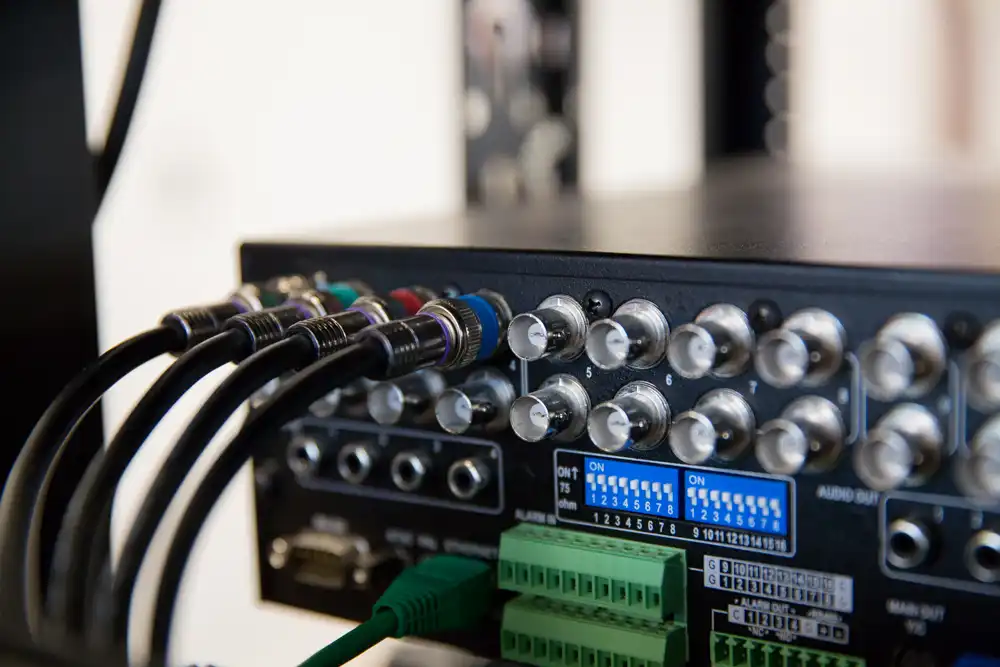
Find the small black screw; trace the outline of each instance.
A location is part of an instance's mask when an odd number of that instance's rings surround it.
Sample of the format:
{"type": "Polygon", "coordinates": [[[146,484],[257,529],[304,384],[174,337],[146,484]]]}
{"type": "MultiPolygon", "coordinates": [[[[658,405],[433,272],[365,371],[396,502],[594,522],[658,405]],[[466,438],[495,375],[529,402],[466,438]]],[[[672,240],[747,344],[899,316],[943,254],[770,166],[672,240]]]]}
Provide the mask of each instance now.
{"type": "Polygon", "coordinates": [[[442,296],[446,298],[455,298],[462,295],[463,293],[460,287],[456,284],[452,283],[447,285],[443,287],[442,292],[442,296]]]}
{"type": "Polygon", "coordinates": [[[748,316],[752,329],[759,335],[774,329],[780,326],[783,319],[781,312],[777,304],[769,300],[758,300],[753,302],[748,310],[748,316]]]}
{"type": "Polygon", "coordinates": [[[951,347],[956,350],[965,350],[972,346],[982,331],[982,326],[976,317],[968,313],[958,312],[950,314],[945,322],[944,329],[945,338],[951,347]]]}
{"type": "Polygon", "coordinates": [[[606,318],[610,316],[612,311],[612,302],[611,298],[607,293],[600,290],[590,290],[584,297],[583,302],[583,306],[588,318],[592,321],[606,318]]]}

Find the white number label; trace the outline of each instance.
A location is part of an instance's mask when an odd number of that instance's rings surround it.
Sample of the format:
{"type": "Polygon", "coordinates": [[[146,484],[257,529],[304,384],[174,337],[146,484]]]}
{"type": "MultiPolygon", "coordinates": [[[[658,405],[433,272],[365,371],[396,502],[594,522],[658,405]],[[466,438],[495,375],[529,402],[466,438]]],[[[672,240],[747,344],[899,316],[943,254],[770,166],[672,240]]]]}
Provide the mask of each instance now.
{"type": "Polygon", "coordinates": [[[754,380],[750,380],[752,381],[749,381],[749,390],[751,395],[755,394],[758,386],[758,382],[754,380]]]}
{"type": "Polygon", "coordinates": [[[669,387],[673,385],[674,380],[672,374],[667,374],[665,377],[665,385],[669,387]]]}
{"type": "Polygon", "coordinates": [[[587,378],[592,378],[593,376],[593,371],[591,366],[587,366],[586,369],[585,374],[587,378]]]}
{"type": "Polygon", "coordinates": [[[842,405],[848,405],[850,398],[849,390],[844,387],[840,387],[837,394],[838,402],[842,405]]]}
{"type": "Polygon", "coordinates": [[[950,397],[944,396],[939,399],[937,406],[938,412],[942,415],[948,415],[951,411],[951,402],[950,397]]]}
{"type": "Polygon", "coordinates": [[[517,371],[517,362],[516,360],[512,360],[509,367],[510,371],[515,372],[517,371]]]}

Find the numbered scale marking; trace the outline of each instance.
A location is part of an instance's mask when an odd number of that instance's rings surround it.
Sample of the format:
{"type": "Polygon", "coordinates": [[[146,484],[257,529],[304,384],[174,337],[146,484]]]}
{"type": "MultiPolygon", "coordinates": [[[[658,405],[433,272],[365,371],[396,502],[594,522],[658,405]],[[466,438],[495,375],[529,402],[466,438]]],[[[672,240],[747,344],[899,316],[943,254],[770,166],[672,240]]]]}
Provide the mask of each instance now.
{"type": "Polygon", "coordinates": [[[679,486],[679,475],[677,469],[661,467],[650,467],[645,465],[585,456],[585,484],[584,503],[591,507],[618,509],[669,518],[677,518],[679,505],[675,493],[679,486]]]}
{"type": "Polygon", "coordinates": [[[716,544],[739,549],[791,557],[795,553],[794,482],[787,478],[746,473],[728,473],[692,466],[680,466],[593,455],[567,450],[556,450],[555,455],[556,514],[559,522],[599,526],[623,531],[655,535],[666,538],[716,544]]]}

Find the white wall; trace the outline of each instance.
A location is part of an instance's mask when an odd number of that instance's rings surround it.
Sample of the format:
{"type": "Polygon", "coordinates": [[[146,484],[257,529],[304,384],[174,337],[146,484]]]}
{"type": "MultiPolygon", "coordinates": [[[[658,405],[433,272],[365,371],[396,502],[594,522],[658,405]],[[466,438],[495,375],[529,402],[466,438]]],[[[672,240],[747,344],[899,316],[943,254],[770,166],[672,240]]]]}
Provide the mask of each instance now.
{"type": "Polygon", "coordinates": [[[791,110],[793,114],[790,153],[798,164],[815,169],[870,174],[919,173],[942,168],[948,173],[960,171],[1000,178],[1000,56],[1000,3],[992,0],[784,0],[790,3],[793,40],[791,59],[791,110]]]}
{"type": "Polygon", "coordinates": [[[584,0],[581,4],[581,81],[579,86],[581,134],[581,190],[594,196],[693,184],[700,177],[703,165],[703,122],[701,35],[701,0],[584,0]]]}
{"type": "MultiPolygon", "coordinates": [[[[238,240],[284,229],[443,213],[463,207],[458,0],[213,0],[169,0],[164,6],[143,90],[122,160],[94,228],[101,344],[106,347],[149,326],[171,307],[216,299],[236,284],[238,240]]],[[[581,179],[588,192],[607,193],[693,183],[701,172],[698,0],[586,0],[583,5],[584,82],[591,93],[581,96],[583,160],[581,179]]],[[[173,660],[245,667],[294,665],[344,628],[325,618],[270,606],[257,606],[250,475],[243,473],[226,494],[203,535],[185,581],[174,641],[173,660]]],[[[103,142],[138,4],[135,0],[81,0],[88,135],[94,147],[103,142]]],[[[120,539],[163,450],[213,384],[205,381],[171,413],[130,470],[115,507],[115,539],[120,539]]],[[[165,361],[139,371],[104,401],[106,425],[112,431],[141,391],[165,365],[165,361]]],[[[136,627],[144,641],[155,570],[147,567],[141,585],[136,627]]],[[[372,664],[384,662],[388,648],[376,652],[372,664]]]]}
{"type": "Polygon", "coordinates": [[[970,78],[975,95],[973,118],[975,134],[972,156],[991,174],[1000,179],[1000,66],[1000,3],[993,0],[971,0],[970,7],[972,46],[975,62],[974,75],[970,78]]]}

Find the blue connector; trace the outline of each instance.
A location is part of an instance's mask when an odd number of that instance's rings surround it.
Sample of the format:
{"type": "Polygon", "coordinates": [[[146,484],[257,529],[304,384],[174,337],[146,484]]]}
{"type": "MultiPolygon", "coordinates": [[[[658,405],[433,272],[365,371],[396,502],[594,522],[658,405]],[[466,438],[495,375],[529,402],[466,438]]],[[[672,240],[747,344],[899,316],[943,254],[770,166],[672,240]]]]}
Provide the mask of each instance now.
{"type": "Polygon", "coordinates": [[[496,293],[484,290],[452,298],[436,299],[426,303],[415,316],[369,327],[359,334],[359,338],[371,338],[377,340],[385,351],[388,362],[387,378],[409,373],[422,368],[435,367],[445,370],[465,367],[492,357],[502,348],[511,313],[506,301],[496,293]]]}
{"type": "Polygon", "coordinates": [[[499,350],[504,340],[504,333],[511,318],[510,312],[505,301],[495,293],[483,291],[479,293],[459,296],[457,300],[462,301],[472,309],[478,318],[481,328],[481,343],[479,351],[476,356],[476,361],[482,361],[490,358],[499,350]]]}
{"type": "Polygon", "coordinates": [[[1000,667],[1000,658],[993,658],[981,655],[965,654],[954,663],[953,667],[1000,667]]]}

